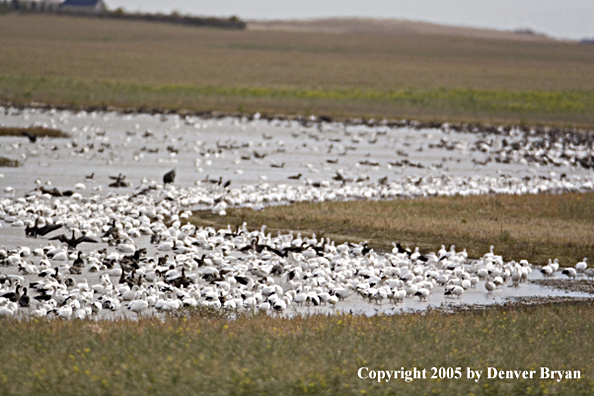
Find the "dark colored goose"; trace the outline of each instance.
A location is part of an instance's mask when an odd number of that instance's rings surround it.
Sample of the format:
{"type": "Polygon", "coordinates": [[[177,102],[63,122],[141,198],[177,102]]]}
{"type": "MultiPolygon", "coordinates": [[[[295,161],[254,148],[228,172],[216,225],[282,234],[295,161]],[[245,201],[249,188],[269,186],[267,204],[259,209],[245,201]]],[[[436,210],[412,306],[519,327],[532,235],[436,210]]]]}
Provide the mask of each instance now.
{"type": "Polygon", "coordinates": [[[76,231],[72,230],[72,237],[68,238],[65,234],[62,234],[48,239],[51,240],[59,240],[59,241],[67,244],[70,248],[74,250],[81,243],[87,242],[90,243],[98,243],[98,241],[83,234],[83,235],[75,239],[75,232],[76,231]]]}
{"type": "Polygon", "coordinates": [[[116,180],[113,183],[109,184],[109,187],[114,188],[130,187],[130,183],[124,179],[126,176],[120,173],[118,176],[109,176],[112,180],[116,180]]]}
{"type": "Polygon", "coordinates": [[[31,237],[44,236],[49,233],[62,227],[62,224],[47,224],[41,227],[38,227],[38,219],[36,219],[34,226],[29,226],[25,228],[25,232],[27,237],[31,237]]]}
{"type": "Polygon", "coordinates": [[[29,307],[30,303],[30,298],[27,294],[27,289],[25,286],[23,289],[23,292],[18,301],[19,306],[24,307],[29,307]]]}
{"type": "Polygon", "coordinates": [[[37,139],[37,135],[34,134],[26,131],[22,131],[22,135],[28,138],[31,143],[35,143],[37,139]]]}
{"type": "Polygon", "coordinates": [[[42,193],[52,195],[50,196],[59,197],[66,196],[70,196],[74,193],[70,190],[69,190],[62,192],[55,187],[53,189],[49,189],[43,186],[42,185],[39,189],[42,193]]]}
{"type": "Polygon", "coordinates": [[[6,292],[0,296],[5,298],[11,301],[12,302],[18,302],[21,296],[20,290],[21,286],[21,284],[17,285],[15,291],[12,291],[6,292]]]}
{"type": "Polygon", "coordinates": [[[398,253],[405,253],[410,257],[412,253],[408,250],[403,248],[400,243],[398,243],[395,245],[398,251],[398,253]]]}
{"type": "Polygon", "coordinates": [[[74,261],[72,265],[72,267],[78,268],[82,269],[84,266],[84,260],[82,257],[82,251],[78,251],[78,256],[74,261]]]}
{"type": "Polygon", "coordinates": [[[176,172],[175,169],[173,169],[165,174],[163,177],[163,183],[165,184],[169,184],[174,182],[176,176],[176,172]]]}

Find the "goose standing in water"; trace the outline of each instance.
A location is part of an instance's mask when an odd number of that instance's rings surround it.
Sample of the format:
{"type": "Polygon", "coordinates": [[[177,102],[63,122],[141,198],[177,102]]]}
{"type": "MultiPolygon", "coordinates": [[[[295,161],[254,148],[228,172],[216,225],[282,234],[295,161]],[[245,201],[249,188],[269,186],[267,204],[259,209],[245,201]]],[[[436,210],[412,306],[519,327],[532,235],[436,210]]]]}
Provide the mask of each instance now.
{"type": "Polygon", "coordinates": [[[555,258],[552,263],[549,263],[549,264],[553,270],[553,273],[559,270],[559,266],[560,266],[557,258],[555,258]]]}
{"type": "Polygon", "coordinates": [[[584,258],[582,262],[578,262],[575,266],[575,269],[578,274],[583,274],[587,267],[587,258],[584,258]]]}
{"type": "Polygon", "coordinates": [[[173,169],[165,174],[163,177],[163,183],[166,184],[170,184],[174,182],[176,176],[176,172],[175,169],[173,169]]]}
{"type": "Polygon", "coordinates": [[[456,296],[459,298],[460,298],[464,291],[464,288],[461,286],[455,285],[451,285],[453,286],[446,287],[446,289],[444,293],[445,296],[456,296]]]}
{"type": "Polygon", "coordinates": [[[419,297],[419,300],[422,301],[426,301],[430,294],[430,291],[426,288],[422,287],[421,289],[420,287],[414,295],[419,297]]]}
{"type": "Polygon", "coordinates": [[[575,279],[577,275],[577,273],[576,269],[572,268],[567,268],[562,271],[562,274],[567,276],[572,279],[575,279]]]}
{"type": "Polygon", "coordinates": [[[36,143],[37,139],[37,135],[33,133],[26,131],[23,130],[22,133],[22,135],[28,138],[31,143],[36,143]]]}
{"type": "Polygon", "coordinates": [[[25,287],[23,288],[23,292],[20,296],[18,300],[18,303],[20,307],[29,307],[30,305],[30,298],[27,294],[27,287],[25,287]]]}
{"type": "Polygon", "coordinates": [[[486,281],[485,286],[486,289],[488,294],[494,293],[493,292],[495,289],[496,291],[496,285],[494,282],[490,281],[486,281]]]}
{"type": "Polygon", "coordinates": [[[137,315],[138,316],[147,310],[149,305],[146,299],[146,291],[142,291],[141,294],[141,298],[130,302],[127,308],[129,310],[136,313],[137,315]]]}
{"type": "Polygon", "coordinates": [[[551,261],[549,258],[549,264],[548,264],[543,267],[542,266],[541,273],[546,277],[551,277],[554,273],[555,271],[551,265],[551,261]]]}

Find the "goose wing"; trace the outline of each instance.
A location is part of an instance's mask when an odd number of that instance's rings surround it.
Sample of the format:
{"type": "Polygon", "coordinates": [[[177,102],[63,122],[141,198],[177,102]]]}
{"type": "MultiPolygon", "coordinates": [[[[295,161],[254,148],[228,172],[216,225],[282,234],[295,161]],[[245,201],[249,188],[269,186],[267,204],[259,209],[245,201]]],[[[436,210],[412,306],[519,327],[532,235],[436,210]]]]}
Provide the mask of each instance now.
{"type": "Polygon", "coordinates": [[[49,233],[62,227],[62,224],[47,224],[47,225],[37,229],[37,234],[43,236],[49,233]]]}

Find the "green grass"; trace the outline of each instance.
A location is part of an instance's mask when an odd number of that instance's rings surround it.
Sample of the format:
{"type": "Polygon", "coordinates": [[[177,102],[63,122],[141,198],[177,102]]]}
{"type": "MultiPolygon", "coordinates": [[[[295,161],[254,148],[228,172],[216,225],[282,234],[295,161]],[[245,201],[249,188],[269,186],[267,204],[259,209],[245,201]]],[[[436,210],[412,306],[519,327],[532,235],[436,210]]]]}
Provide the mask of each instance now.
{"type": "Polygon", "coordinates": [[[418,246],[424,251],[438,251],[441,245],[454,245],[460,250],[466,247],[470,257],[477,258],[488,252],[491,245],[495,245],[495,251],[507,260],[527,259],[534,264],[545,264],[549,258],[558,258],[562,265],[574,265],[585,257],[594,260],[594,193],[578,194],[566,194],[548,195],[445,197],[403,199],[388,201],[365,201],[306,203],[269,207],[259,211],[248,209],[227,209],[227,216],[221,217],[210,212],[196,213],[193,220],[196,224],[226,227],[228,223],[233,226],[247,222],[250,227],[257,228],[265,224],[272,230],[294,230],[329,237],[335,240],[358,242],[367,239],[374,248],[381,250],[392,249],[392,241],[413,247],[418,246]]]}
{"type": "Polygon", "coordinates": [[[292,112],[287,108],[306,108],[309,113],[321,109],[340,116],[349,115],[363,116],[389,114],[393,116],[401,114],[393,110],[421,117],[440,117],[454,119],[492,119],[498,115],[518,121],[535,120],[555,122],[587,124],[594,121],[594,91],[506,91],[444,88],[436,89],[407,89],[391,90],[346,88],[342,89],[316,89],[175,85],[150,85],[102,81],[88,81],[55,77],[31,76],[23,75],[18,77],[0,75],[0,100],[24,103],[35,101],[85,106],[110,105],[122,107],[205,110],[213,108],[234,111],[241,108],[245,111],[270,110],[292,112]],[[352,110],[344,111],[343,106],[353,106],[352,110]]]}
{"type": "Polygon", "coordinates": [[[594,306],[590,303],[580,303],[491,309],[483,312],[448,315],[437,313],[366,317],[344,315],[286,319],[262,315],[241,317],[236,320],[214,319],[198,316],[185,319],[85,322],[3,320],[0,332],[3,342],[0,348],[0,393],[4,395],[147,395],[361,395],[428,394],[451,395],[589,395],[594,392],[593,341],[594,306]],[[510,370],[538,370],[542,366],[557,370],[581,370],[581,379],[558,382],[544,379],[522,380],[483,379],[477,382],[464,378],[456,380],[425,380],[381,382],[358,379],[357,372],[360,367],[383,370],[417,367],[431,373],[431,367],[459,367],[485,371],[488,366],[510,370]]]}
{"type": "Polygon", "coordinates": [[[36,15],[9,15],[0,16],[4,32],[0,40],[0,100],[22,103],[44,102],[56,105],[139,107],[157,107],[168,109],[207,110],[326,115],[339,117],[410,118],[433,121],[521,123],[590,126],[594,125],[594,55],[588,46],[547,40],[534,42],[424,34],[394,36],[378,34],[334,34],[315,32],[257,31],[230,31],[137,22],[36,15]]]}

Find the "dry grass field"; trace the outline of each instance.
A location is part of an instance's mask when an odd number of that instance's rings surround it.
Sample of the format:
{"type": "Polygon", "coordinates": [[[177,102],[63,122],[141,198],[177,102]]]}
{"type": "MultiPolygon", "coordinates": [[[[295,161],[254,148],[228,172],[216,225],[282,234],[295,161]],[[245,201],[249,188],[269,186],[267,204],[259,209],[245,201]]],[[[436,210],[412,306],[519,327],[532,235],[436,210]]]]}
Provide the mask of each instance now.
{"type": "Polygon", "coordinates": [[[428,22],[394,19],[355,17],[331,18],[322,18],[287,20],[260,20],[250,21],[246,28],[253,30],[275,30],[310,32],[322,32],[342,34],[375,34],[399,36],[406,35],[443,35],[465,37],[520,41],[555,41],[551,37],[526,30],[508,31],[435,24],[428,22]]]}
{"type": "Polygon", "coordinates": [[[414,34],[338,33],[263,30],[231,31],[150,23],[38,15],[0,15],[0,99],[19,102],[40,101],[58,104],[143,106],[179,109],[238,111],[259,111],[275,113],[309,113],[342,116],[410,117],[427,120],[483,121],[594,125],[594,52],[590,46],[544,39],[518,40],[427,31],[414,34]]]}
{"type": "Polygon", "coordinates": [[[209,212],[196,214],[193,221],[197,224],[224,227],[248,222],[248,226],[257,228],[264,224],[271,230],[292,230],[329,237],[334,240],[357,242],[368,240],[370,245],[380,250],[392,250],[392,242],[413,248],[418,245],[423,251],[438,251],[441,244],[454,245],[459,249],[466,248],[470,257],[477,258],[488,252],[491,245],[495,245],[495,252],[508,260],[528,259],[532,264],[546,264],[549,258],[558,258],[561,264],[573,266],[585,257],[591,257],[594,250],[594,194],[572,194],[547,195],[444,197],[407,199],[388,201],[365,201],[309,203],[269,207],[257,212],[247,208],[227,210],[227,216],[220,217],[209,212]]]}

